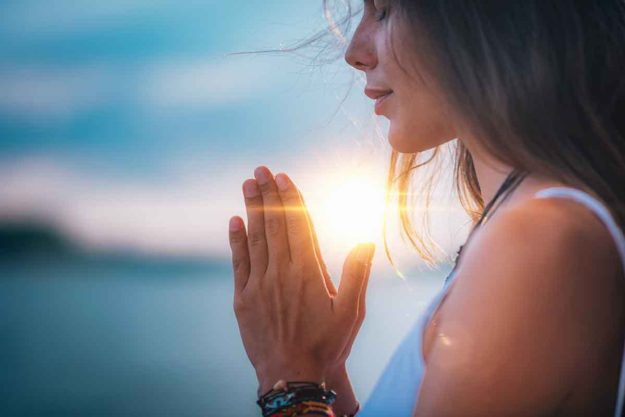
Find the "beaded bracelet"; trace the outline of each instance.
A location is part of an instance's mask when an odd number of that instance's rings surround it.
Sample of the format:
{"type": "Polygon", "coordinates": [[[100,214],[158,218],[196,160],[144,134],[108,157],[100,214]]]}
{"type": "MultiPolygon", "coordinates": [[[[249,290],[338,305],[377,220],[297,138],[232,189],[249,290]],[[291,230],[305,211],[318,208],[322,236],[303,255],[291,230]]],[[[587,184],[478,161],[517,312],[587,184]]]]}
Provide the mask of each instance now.
{"type": "Polygon", "coordinates": [[[297,417],[308,413],[311,414],[318,414],[325,417],[355,417],[360,410],[360,403],[357,403],[356,409],[352,413],[339,415],[336,415],[332,409],[327,404],[311,401],[306,401],[289,407],[283,408],[270,415],[270,417],[297,417]]]}
{"type": "Polygon", "coordinates": [[[305,401],[300,403],[281,409],[270,415],[270,417],[293,417],[310,414],[315,415],[319,415],[325,417],[336,417],[330,406],[322,402],[310,401],[305,401]]]}
{"type": "MultiPolygon", "coordinates": [[[[336,400],[336,393],[332,390],[326,390],[325,383],[318,384],[313,382],[298,381],[290,382],[279,380],[268,392],[261,396],[257,403],[260,407],[264,417],[281,416],[283,415],[278,413],[282,410],[287,410],[291,407],[307,402],[317,404],[318,408],[310,409],[310,405],[307,406],[309,409],[308,413],[329,417],[335,417],[330,405],[336,400]]],[[[294,410],[289,414],[283,414],[287,416],[297,415],[303,412],[294,410]]]]}

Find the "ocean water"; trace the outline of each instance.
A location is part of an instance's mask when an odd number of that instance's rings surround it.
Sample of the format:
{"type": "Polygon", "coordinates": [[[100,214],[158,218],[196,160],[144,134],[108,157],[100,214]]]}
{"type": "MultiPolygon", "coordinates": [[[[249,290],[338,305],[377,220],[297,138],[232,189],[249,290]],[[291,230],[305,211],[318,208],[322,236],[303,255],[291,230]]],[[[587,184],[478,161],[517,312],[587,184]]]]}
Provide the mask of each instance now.
{"type": "MultiPolygon", "coordinates": [[[[47,260],[0,263],[0,416],[260,416],[255,400],[257,385],[254,371],[247,358],[240,339],[232,306],[233,287],[230,266],[226,263],[155,262],[147,260],[121,260],[112,258],[96,260],[72,259],[57,263],[47,260]]],[[[444,272],[427,272],[405,281],[393,276],[372,275],[368,288],[367,317],[347,363],[351,379],[359,399],[365,401],[390,355],[436,290],[442,286],[444,272]]]]}

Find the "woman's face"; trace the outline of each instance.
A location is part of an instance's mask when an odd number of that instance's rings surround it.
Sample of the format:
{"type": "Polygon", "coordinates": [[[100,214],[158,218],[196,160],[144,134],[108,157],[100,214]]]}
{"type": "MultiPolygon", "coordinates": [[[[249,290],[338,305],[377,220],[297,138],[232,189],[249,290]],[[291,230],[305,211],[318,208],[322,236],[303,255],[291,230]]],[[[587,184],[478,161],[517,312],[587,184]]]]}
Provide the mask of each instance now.
{"type": "Polygon", "coordinates": [[[376,101],[375,113],[389,118],[390,124],[388,138],[391,145],[395,150],[405,153],[421,152],[446,142],[456,137],[455,128],[444,103],[443,96],[435,86],[434,82],[419,65],[416,52],[412,52],[414,42],[406,42],[409,36],[414,36],[407,30],[402,30],[395,13],[389,14],[387,5],[390,0],[365,0],[363,17],[353,36],[345,55],[346,61],[355,68],[364,72],[367,80],[365,94],[376,101]],[[397,55],[396,59],[391,48],[391,35],[397,55]],[[403,71],[397,59],[399,59],[408,73],[403,71]]]}

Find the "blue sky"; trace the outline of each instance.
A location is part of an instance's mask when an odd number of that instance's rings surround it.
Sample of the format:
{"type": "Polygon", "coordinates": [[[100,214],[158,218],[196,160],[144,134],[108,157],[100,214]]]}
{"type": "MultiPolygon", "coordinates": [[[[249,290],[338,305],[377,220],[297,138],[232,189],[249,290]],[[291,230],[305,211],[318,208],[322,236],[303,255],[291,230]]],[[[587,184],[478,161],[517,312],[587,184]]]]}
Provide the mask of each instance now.
{"type": "Polygon", "coordinates": [[[308,2],[265,1],[261,5],[252,1],[172,1],[114,0],[81,2],[63,1],[27,1],[3,2],[0,24],[0,68],[3,96],[0,100],[2,139],[0,149],[6,155],[53,153],[96,158],[104,165],[113,164],[117,170],[135,169],[140,158],[141,169],[161,169],[164,154],[192,152],[240,152],[253,154],[269,146],[303,144],[292,137],[312,124],[311,110],[320,113],[327,104],[323,92],[314,93],[310,87],[312,76],[290,56],[227,56],[231,52],[272,48],[303,38],[322,26],[320,3],[308,2]],[[306,94],[304,108],[292,106],[292,97],[299,81],[300,94],[306,94]]]}
{"type": "MultiPolygon", "coordinates": [[[[319,49],[302,50],[303,55],[281,54],[228,55],[233,52],[274,49],[294,44],[326,26],[320,1],[235,1],[93,0],[81,2],[66,0],[5,0],[0,7],[0,216],[11,217],[41,217],[58,225],[86,245],[178,254],[193,253],[227,256],[228,250],[224,232],[229,215],[243,213],[239,184],[261,163],[290,174],[313,203],[323,201],[325,188],[351,173],[366,170],[368,177],[383,180],[390,149],[383,138],[385,122],[374,117],[371,102],[362,94],[363,78],[344,63],[339,49],[329,49],[324,56],[339,53],[336,63],[325,65],[311,59],[319,49]]],[[[325,235],[320,240],[330,242],[333,236],[325,235]]]]}

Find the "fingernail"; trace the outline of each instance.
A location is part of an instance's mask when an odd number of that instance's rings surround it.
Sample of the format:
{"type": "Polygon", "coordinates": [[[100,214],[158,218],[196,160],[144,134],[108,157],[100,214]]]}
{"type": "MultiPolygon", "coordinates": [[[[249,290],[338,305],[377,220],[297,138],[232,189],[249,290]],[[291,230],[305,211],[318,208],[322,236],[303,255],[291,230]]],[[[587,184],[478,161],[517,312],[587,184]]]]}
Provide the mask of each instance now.
{"type": "Polygon", "coordinates": [[[375,249],[375,245],[371,243],[367,243],[365,244],[361,244],[358,250],[357,257],[358,262],[366,263],[370,262],[373,256],[375,249]]]}
{"type": "Polygon", "coordinates": [[[267,169],[263,167],[258,167],[254,172],[255,177],[257,180],[259,184],[267,184],[269,181],[269,174],[267,169]]]}
{"type": "Polygon", "coordinates": [[[277,186],[280,191],[287,191],[289,187],[289,182],[285,174],[279,173],[281,174],[277,174],[275,178],[277,186]]]}
{"type": "Polygon", "coordinates": [[[234,217],[230,219],[229,224],[229,229],[231,232],[235,232],[241,230],[242,228],[241,220],[239,218],[235,217],[234,217]]]}
{"type": "Polygon", "coordinates": [[[260,191],[259,192],[258,186],[255,180],[249,180],[244,183],[243,187],[243,191],[246,198],[253,198],[259,195],[260,191]]]}

